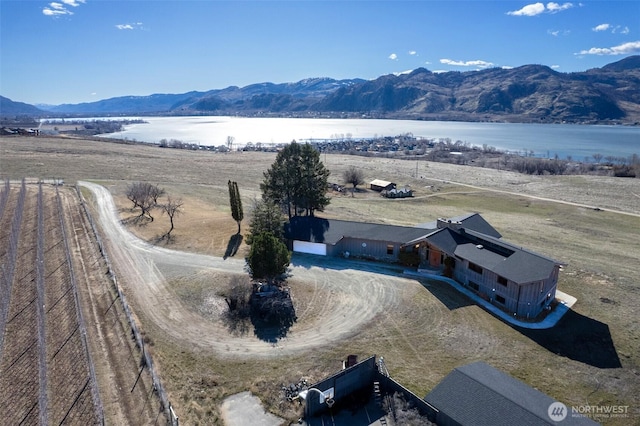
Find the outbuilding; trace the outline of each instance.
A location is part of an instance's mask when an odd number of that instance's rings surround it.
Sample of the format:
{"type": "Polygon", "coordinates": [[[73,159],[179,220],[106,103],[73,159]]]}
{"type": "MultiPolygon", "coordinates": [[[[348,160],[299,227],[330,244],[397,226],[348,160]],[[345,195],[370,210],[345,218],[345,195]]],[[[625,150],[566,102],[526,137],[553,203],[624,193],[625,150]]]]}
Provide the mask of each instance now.
{"type": "Polygon", "coordinates": [[[369,183],[370,189],[376,191],[380,192],[384,190],[390,190],[395,188],[396,184],[391,182],[378,179],[375,179],[369,183]]]}
{"type": "Polygon", "coordinates": [[[429,404],[436,409],[436,423],[441,426],[502,426],[525,425],[598,425],[592,420],[572,412],[571,408],[543,393],[483,362],[476,362],[456,368],[443,379],[424,399],[429,404]]]}

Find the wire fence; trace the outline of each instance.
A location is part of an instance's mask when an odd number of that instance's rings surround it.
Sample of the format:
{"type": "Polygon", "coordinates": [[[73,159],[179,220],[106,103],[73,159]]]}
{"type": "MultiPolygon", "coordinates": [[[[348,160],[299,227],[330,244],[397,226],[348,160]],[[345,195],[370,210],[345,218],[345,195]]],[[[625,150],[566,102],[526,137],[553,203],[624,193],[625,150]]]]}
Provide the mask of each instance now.
{"type": "Polygon", "coordinates": [[[9,243],[6,255],[7,260],[2,269],[2,276],[3,280],[0,285],[1,289],[2,300],[0,300],[0,360],[2,356],[4,344],[5,330],[10,300],[10,296],[14,278],[18,249],[23,212],[26,195],[26,182],[23,178],[21,185],[20,193],[19,193],[16,207],[11,225],[11,229],[9,239],[9,243]]]}
{"type": "Polygon", "coordinates": [[[58,187],[56,185],[56,202],[65,251],[67,264],[69,269],[70,282],[73,295],[78,325],[81,333],[81,339],[83,350],[89,365],[90,385],[93,401],[95,415],[101,425],[105,425],[104,411],[98,389],[95,368],[89,349],[87,339],[87,333],[84,318],[80,304],[74,270],[69,243],[67,237],[63,206],[58,187]]]}
{"type": "Polygon", "coordinates": [[[78,185],[76,190],[86,216],[88,219],[92,229],[101,254],[103,257],[107,267],[108,273],[126,316],[137,346],[142,353],[144,365],[147,367],[153,383],[153,390],[157,395],[160,401],[161,409],[170,425],[175,426],[179,425],[178,417],[170,403],[155,368],[150,354],[145,348],[145,343],[138,327],[133,317],[132,312],[124,294],[119,285],[118,280],[111,264],[105,245],[100,237],[97,227],[78,185]]]}
{"type": "Polygon", "coordinates": [[[38,361],[39,383],[39,397],[38,401],[40,414],[39,419],[41,425],[48,425],[47,370],[47,354],[45,322],[45,314],[44,310],[45,304],[44,284],[45,278],[44,241],[44,203],[43,198],[42,183],[38,183],[37,208],[37,232],[36,255],[36,291],[37,297],[36,314],[38,337],[38,361]]]}
{"type": "MultiPolygon", "coordinates": [[[[8,308],[9,297],[10,293],[8,293],[8,273],[5,264],[0,264],[0,359],[2,352],[2,346],[4,331],[4,326],[6,319],[6,311],[8,308]]],[[[1,193],[0,191],[0,221],[2,220],[11,188],[9,179],[5,179],[1,193]]],[[[8,253],[5,252],[4,257],[8,257],[8,253]]]]}
{"type": "Polygon", "coordinates": [[[0,220],[2,219],[6,205],[9,195],[11,186],[10,185],[10,181],[7,179],[5,179],[4,184],[2,190],[0,190],[0,220]]]}

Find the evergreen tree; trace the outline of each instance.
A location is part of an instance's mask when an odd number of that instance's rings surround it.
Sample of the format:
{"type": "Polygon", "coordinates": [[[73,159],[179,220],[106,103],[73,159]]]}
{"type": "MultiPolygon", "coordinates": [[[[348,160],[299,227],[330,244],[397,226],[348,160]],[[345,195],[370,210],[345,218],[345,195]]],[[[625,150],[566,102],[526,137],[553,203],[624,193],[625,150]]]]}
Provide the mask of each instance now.
{"type": "Polygon", "coordinates": [[[251,216],[251,220],[249,226],[250,230],[246,240],[247,244],[252,245],[253,237],[263,232],[269,232],[282,241],[283,235],[284,221],[282,212],[278,206],[269,201],[261,200],[254,200],[254,203],[251,216]]]}
{"type": "Polygon", "coordinates": [[[238,229],[237,233],[239,234],[241,229],[240,224],[243,219],[243,210],[242,203],[238,187],[237,182],[228,180],[228,185],[230,200],[230,204],[232,216],[238,225],[238,229]]]}
{"type": "Polygon", "coordinates": [[[246,259],[247,267],[253,279],[266,279],[270,281],[286,272],[290,262],[290,254],[285,244],[279,239],[269,232],[261,232],[260,234],[254,235],[250,250],[246,259]]]}
{"type": "Polygon", "coordinates": [[[331,201],[326,195],[327,182],[330,172],[320,160],[320,153],[308,144],[300,145],[294,141],[279,152],[271,168],[264,173],[264,180],[261,186],[264,200],[268,200],[282,207],[287,213],[289,218],[302,212],[312,216],[316,210],[322,211],[331,201]]]}

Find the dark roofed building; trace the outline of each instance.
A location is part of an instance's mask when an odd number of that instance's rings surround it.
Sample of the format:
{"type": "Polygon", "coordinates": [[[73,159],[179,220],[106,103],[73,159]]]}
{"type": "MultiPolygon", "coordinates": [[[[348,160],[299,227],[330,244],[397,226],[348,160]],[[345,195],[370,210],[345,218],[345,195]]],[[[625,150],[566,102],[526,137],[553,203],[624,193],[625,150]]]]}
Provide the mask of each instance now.
{"type": "Polygon", "coordinates": [[[510,314],[523,318],[534,319],[554,301],[561,263],[555,260],[503,241],[499,232],[477,213],[447,219],[443,219],[411,227],[326,219],[315,217],[294,217],[285,227],[285,236],[289,241],[289,248],[295,252],[329,256],[349,256],[396,262],[404,255],[405,264],[420,264],[423,269],[443,271],[460,283],[510,314]]]}
{"type": "Polygon", "coordinates": [[[478,213],[472,213],[470,214],[458,216],[446,219],[442,219],[417,225],[419,227],[433,230],[438,229],[438,223],[444,221],[450,224],[455,224],[459,228],[463,228],[473,230],[482,234],[496,238],[500,238],[503,236],[478,213]]]}
{"type": "MultiPolygon", "coordinates": [[[[441,426],[462,426],[471,425],[475,426],[552,425],[597,425],[594,421],[584,417],[573,416],[569,407],[559,406],[565,416],[559,423],[551,419],[549,407],[556,402],[553,398],[502,372],[483,362],[477,362],[454,369],[423,399],[437,409],[436,423],[441,426]]],[[[561,411],[555,411],[555,415],[561,415],[561,411]]]]}
{"type": "Polygon", "coordinates": [[[421,228],[328,219],[308,216],[295,216],[285,226],[285,236],[291,243],[290,249],[296,252],[334,256],[344,255],[348,253],[353,256],[393,261],[397,260],[400,248],[406,242],[423,236],[428,232],[421,228]]]}
{"type": "Polygon", "coordinates": [[[449,273],[455,280],[474,291],[501,308],[522,318],[535,318],[554,301],[561,263],[555,260],[506,242],[499,238],[499,233],[476,214],[459,220],[449,219],[438,219],[436,223],[437,229],[430,233],[408,243],[420,251],[426,268],[444,268],[445,259],[449,258],[449,273]],[[467,226],[467,224],[474,225],[476,229],[467,226]],[[482,228],[485,232],[477,231],[482,228]]]}

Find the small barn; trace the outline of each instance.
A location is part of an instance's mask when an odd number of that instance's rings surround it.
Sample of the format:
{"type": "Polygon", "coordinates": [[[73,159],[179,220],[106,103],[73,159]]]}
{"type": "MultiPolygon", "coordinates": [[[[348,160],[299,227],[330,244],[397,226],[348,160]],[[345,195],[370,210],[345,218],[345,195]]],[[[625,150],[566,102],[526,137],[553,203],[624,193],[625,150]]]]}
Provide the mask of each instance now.
{"type": "Polygon", "coordinates": [[[391,182],[386,181],[377,179],[375,179],[369,183],[370,189],[376,191],[381,192],[381,191],[394,189],[396,186],[396,184],[391,182]]]}
{"type": "Polygon", "coordinates": [[[502,426],[525,425],[597,425],[597,423],[587,418],[572,413],[571,409],[559,403],[549,396],[508,375],[483,362],[477,362],[456,368],[443,379],[424,399],[428,403],[437,409],[436,423],[441,426],[502,426]],[[563,414],[564,418],[559,424],[550,416],[563,414]],[[559,409],[552,410],[558,404],[559,409]]]}

